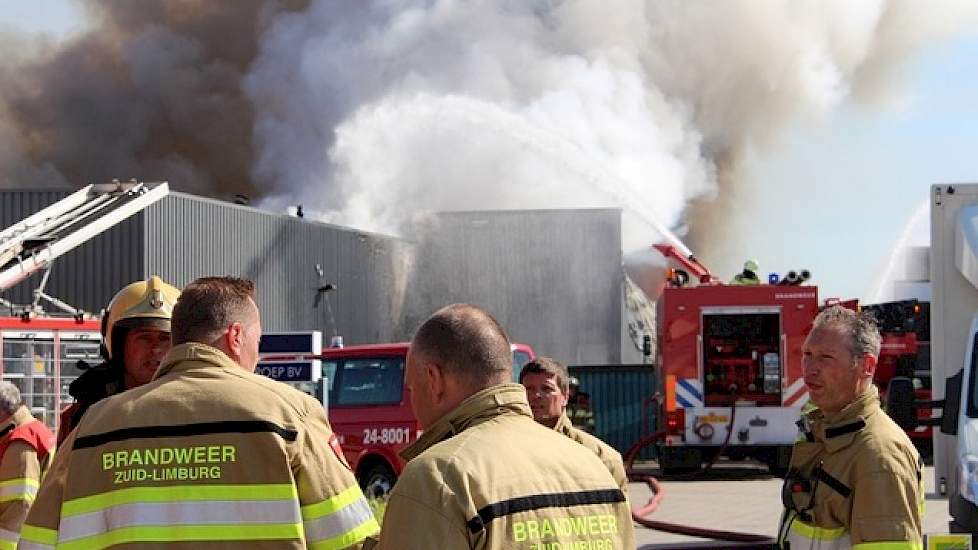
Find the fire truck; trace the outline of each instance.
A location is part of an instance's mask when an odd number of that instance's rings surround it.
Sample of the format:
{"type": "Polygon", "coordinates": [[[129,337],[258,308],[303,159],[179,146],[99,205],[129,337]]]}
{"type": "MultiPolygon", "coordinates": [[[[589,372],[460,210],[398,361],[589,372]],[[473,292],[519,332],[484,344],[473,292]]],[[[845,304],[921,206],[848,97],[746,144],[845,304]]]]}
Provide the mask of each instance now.
{"type": "MultiPolygon", "coordinates": [[[[376,344],[326,348],[311,354],[290,355],[281,353],[285,349],[273,342],[285,340],[275,334],[263,335],[260,350],[264,350],[256,372],[289,383],[319,398],[328,409],[330,423],[339,439],[345,455],[367,496],[379,497],[390,491],[407,463],[398,453],[418,438],[422,430],[411,408],[409,393],[404,383],[404,369],[409,343],[376,344]],[[319,370],[310,376],[299,374],[307,371],[307,367],[319,370]],[[318,380],[319,387],[310,383],[318,380]]],[[[535,356],[531,347],[524,344],[512,344],[514,377],[535,356]]],[[[293,335],[288,339],[294,342],[298,339],[293,335]]]]}
{"type": "MultiPolygon", "coordinates": [[[[876,304],[864,305],[861,309],[872,313],[878,321],[882,338],[880,355],[873,381],[879,387],[882,400],[886,402],[886,391],[890,381],[895,377],[904,377],[913,381],[915,400],[926,401],[932,400],[930,361],[930,303],[912,299],[876,304]]],[[[933,428],[927,424],[907,428],[908,435],[922,455],[929,460],[933,453],[933,428]]],[[[931,408],[921,407],[917,409],[918,419],[925,420],[932,416],[931,408]]]]}
{"type": "Polygon", "coordinates": [[[662,434],[657,450],[661,469],[666,473],[695,470],[723,455],[735,460],[753,458],[769,465],[773,472],[782,473],[787,467],[801,409],[808,400],[808,392],[802,378],[801,347],[819,310],[818,287],[805,284],[808,272],[791,272],[782,280],[773,277],[765,284],[723,284],[692,256],[673,245],[664,244],[653,247],[678,267],[671,268],[657,302],[657,341],[655,365],[663,395],[656,431],[662,434]]]}
{"type": "Polygon", "coordinates": [[[36,418],[41,420],[56,432],[59,419],[59,411],[72,400],[68,394],[68,385],[81,374],[83,366],[96,364],[100,361],[99,348],[101,339],[98,320],[93,318],[16,316],[0,318],[0,379],[14,383],[20,391],[25,404],[36,418]]]}
{"type": "Polygon", "coordinates": [[[80,375],[82,368],[100,362],[100,344],[99,319],[44,292],[52,263],[59,257],[169,194],[166,182],[152,184],[114,181],[112,183],[88,185],[17,223],[0,231],[0,293],[37,274],[43,274],[33,293],[33,303],[18,306],[0,296],[0,310],[9,315],[0,318],[0,378],[16,384],[32,414],[57,432],[60,409],[71,402],[67,386],[80,375]],[[59,311],[53,315],[45,311],[44,305],[51,305],[59,311]]]}

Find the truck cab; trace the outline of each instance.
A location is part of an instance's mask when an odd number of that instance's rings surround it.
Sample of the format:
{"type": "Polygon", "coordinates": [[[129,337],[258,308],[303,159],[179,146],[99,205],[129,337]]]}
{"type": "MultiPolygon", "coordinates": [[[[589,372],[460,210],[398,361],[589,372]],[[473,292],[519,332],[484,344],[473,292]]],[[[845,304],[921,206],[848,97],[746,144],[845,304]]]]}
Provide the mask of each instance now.
{"type": "Polygon", "coordinates": [[[947,409],[943,414],[956,416],[956,422],[947,423],[955,433],[935,433],[935,472],[937,486],[947,486],[952,531],[978,532],[978,394],[975,387],[978,338],[978,185],[936,185],[931,190],[931,275],[933,298],[931,305],[932,368],[934,380],[945,380],[944,384],[934,383],[935,398],[945,398],[945,403],[959,401],[955,410],[947,409]],[[962,375],[960,388],[945,382],[959,371],[962,375]],[[947,395],[949,391],[957,391],[958,395],[947,395]]]}

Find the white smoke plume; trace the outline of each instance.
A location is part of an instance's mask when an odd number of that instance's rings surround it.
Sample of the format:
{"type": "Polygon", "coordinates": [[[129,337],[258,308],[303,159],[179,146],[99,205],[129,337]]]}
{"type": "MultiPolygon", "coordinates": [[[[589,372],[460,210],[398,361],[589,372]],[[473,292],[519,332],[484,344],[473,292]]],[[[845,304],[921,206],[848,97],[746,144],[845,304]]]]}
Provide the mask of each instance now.
{"type": "Polygon", "coordinates": [[[771,142],[791,120],[823,114],[850,99],[876,104],[899,96],[899,69],[913,53],[976,22],[977,4],[970,0],[780,0],[607,0],[142,0],[83,0],[92,29],[60,44],[38,44],[0,32],[0,187],[74,186],[113,177],[169,180],[175,189],[226,198],[242,192],[278,209],[302,203],[310,215],[367,229],[397,232],[416,214],[434,210],[616,206],[626,208],[626,250],[658,238],[645,221],[652,217],[671,227],[692,226],[694,251],[711,256],[696,244],[723,242],[733,217],[730,200],[749,192],[736,170],[744,152],[771,142]]]}
{"type": "MultiPolygon", "coordinates": [[[[646,244],[657,237],[641,220],[651,216],[670,226],[681,226],[690,200],[724,195],[743,151],[766,144],[792,119],[822,115],[847,99],[874,102],[891,98],[901,65],[916,50],[977,20],[974,2],[946,2],[814,0],[781,2],[668,0],[595,2],[591,0],[442,0],[422,2],[379,0],[370,2],[314,1],[305,12],[284,14],[268,29],[244,87],[256,108],[254,137],[258,153],[253,175],[261,187],[276,189],[267,205],[302,204],[330,221],[383,231],[396,231],[415,214],[428,210],[617,206],[626,208],[625,249],[646,244]]],[[[717,235],[729,216],[721,200],[703,205],[695,218],[698,236],[717,235]]]]}

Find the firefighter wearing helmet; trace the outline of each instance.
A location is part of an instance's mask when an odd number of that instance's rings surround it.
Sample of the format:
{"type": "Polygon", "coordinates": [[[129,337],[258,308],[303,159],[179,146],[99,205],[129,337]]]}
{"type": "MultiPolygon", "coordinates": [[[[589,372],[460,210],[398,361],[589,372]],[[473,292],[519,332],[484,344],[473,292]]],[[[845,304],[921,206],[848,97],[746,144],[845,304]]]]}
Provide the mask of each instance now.
{"type": "Polygon", "coordinates": [[[88,370],[69,385],[69,392],[76,402],[62,412],[58,435],[58,443],[62,443],[90,406],[104,398],[147,383],[151,380],[159,364],[170,348],[170,317],[180,291],[157,276],[153,276],[146,280],[134,282],[121,289],[112,299],[103,315],[101,333],[103,338],[102,353],[104,362],[88,370]]]}
{"type": "Polygon", "coordinates": [[[750,259],[744,263],[742,272],[739,273],[733,277],[730,284],[737,285],[760,285],[760,280],[757,273],[759,266],[756,260],[750,259]]]}

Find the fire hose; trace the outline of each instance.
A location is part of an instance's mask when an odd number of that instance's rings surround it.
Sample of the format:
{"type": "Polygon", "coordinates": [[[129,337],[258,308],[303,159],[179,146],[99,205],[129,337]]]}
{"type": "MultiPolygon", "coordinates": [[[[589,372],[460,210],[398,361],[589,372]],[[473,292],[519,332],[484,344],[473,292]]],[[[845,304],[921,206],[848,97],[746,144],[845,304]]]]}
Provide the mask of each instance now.
{"type": "MultiPolygon", "coordinates": [[[[662,439],[666,435],[666,431],[658,431],[641,439],[629,448],[624,457],[627,478],[634,481],[644,481],[650,488],[652,495],[646,504],[631,511],[633,521],[647,528],[670,533],[688,536],[733,542],[757,543],[767,548],[776,542],[769,536],[703,528],[652,520],[647,517],[656,511],[665,496],[657,478],[638,473],[634,468],[634,463],[640,451],[650,444],[662,439]]],[[[694,475],[703,475],[711,469],[728,445],[733,429],[737,404],[734,399],[727,428],[727,434],[721,447],[702,470],[697,471],[694,475]]]]}

